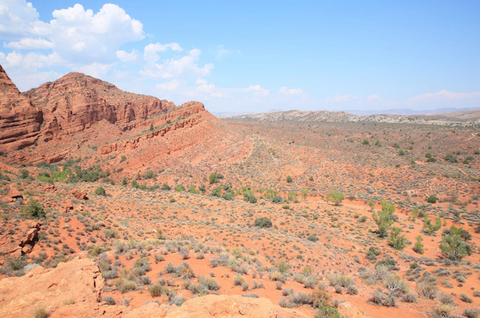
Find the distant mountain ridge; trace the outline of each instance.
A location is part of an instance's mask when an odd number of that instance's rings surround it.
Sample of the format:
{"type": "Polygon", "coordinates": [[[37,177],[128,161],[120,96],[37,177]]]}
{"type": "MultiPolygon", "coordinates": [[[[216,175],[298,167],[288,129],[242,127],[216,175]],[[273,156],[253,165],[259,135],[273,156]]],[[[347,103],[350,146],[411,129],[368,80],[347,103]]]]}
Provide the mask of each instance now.
{"type": "Polygon", "coordinates": [[[395,123],[424,124],[456,126],[467,126],[480,127],[480,109],[478,110],[470,110],[448,113],[425,115],[404,115],[382,114],[377,114],[365,116],[352,114],[344,111],[333,112],[324,110],[318,111],[301,111],[295,110],[241,115],[221,118],[225,120],[240,121],[253,121],[276,122],[288,121],[309,122],[372,122],[395,123]]]}

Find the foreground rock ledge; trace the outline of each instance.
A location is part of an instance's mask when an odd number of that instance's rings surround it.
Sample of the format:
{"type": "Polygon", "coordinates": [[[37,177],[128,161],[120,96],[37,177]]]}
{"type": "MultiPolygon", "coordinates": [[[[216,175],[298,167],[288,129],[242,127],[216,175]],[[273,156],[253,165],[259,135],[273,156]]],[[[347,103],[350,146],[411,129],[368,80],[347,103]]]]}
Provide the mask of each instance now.
{"type": "Polygon", "coordinates": [[[169,305],[160,305],[154,301],[134,310],[120,305],[110,306],[99,302],[101,298],[101,292],[104,286],[104,280],[99,269],[91,259],[76,259],[65,263],[60,263],[56,269],[46,269],[42,267],[35,267],[24,276],[7,278],[0,281],[0,317],[33,317],[36,309],[43,307],[49,312],[51,318],[60,317],[149,317],[162,318],[225,317],[234,318],[238,317],[249,318],[304,318],[308,316],[296,310],[282,308],[273,304],[270,300],[263,298],[247,298],[238,296],[212,295],[191,299],[187,301],[180,307],[169,305]]]}

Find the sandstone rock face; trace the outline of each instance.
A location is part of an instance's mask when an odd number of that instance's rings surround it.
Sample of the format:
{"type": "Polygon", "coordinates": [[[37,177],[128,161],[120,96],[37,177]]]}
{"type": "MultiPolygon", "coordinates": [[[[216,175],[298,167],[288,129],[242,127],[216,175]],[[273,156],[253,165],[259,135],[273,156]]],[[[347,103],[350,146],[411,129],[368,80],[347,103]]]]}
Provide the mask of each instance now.
{"type": "Polygon", "coordinates": [[[173,108],[174,104],[166,101],[162,101],[155,97],[124,92],[111,84],[81,73],[72,72],[53,82],[48,82],[35,89],[29,90],[26,94],[31,97],[32,103],[42,109],[46,123],[41,138],[43,142],[67,134],[74,134],[89,128],[103,120],[113,124],[123,125],[138,120],[144,120],[153,115],[159,114],[173,108]]]}
{"type": "Polygon", "coordinates": [[[282,308],[273,304],[269,299],[263,298],[248,298],[239,296],[213,295],[195,298],[189,300],[180,307],[173,308],[167,313],[166,318],[191,318],[202,317],[247,318],[274,318],[278,317],[287,318],[306,318],[308,316],[296,310],[282,308]]]}
{"type": "Polygon", "coordinates": [[[297,310],[291,309],[285,309],[275,305],[268,299],[264,298],[249,298],[238,296],[216,295],[209,295],[201,297],[193,298],[187,301],[180,307],[165,305],[159,305],[156,303],[150,303],[145,305],[126,314],[125,318],[147,317],[164,318],[192,318],[205,317],[228,318],[275,318],[279,317],[286,318],[306,318],[308,316],[297,310]]]}
{"type": "Polygon", "coordinates": [[[78,189],[73,189],[71,192],[71,193],[76,199],[81,200],[87,200],[87,192],[83,191],[81,191],[78,189]]]}
{"type": "Polygon", "coordinates": [[[19,231],[15,234],[11,235],[7,232],[1,235],[0,236],[0,255],[4,255],[12,257],[18,257],[22,255],[22,253],[29,253],[31,252],[37,238],[37,235],[39,231],[41,226],[41,222],[36,222],[32,221],[25,224],[29,227],[24,231],[19,231]]]}
{"type": "Polygon", "coordinates": [[[41,110],[33,106],[29,98],[21,93],[10,79],[0,64],[0,154],[19,149],[32,145],[38,137],[43,120],[43,114],[41,110]]]}
{"type": "Polygon", "coordinates": [[[0,281],[0,316],[5,317],[33,317],[37,308],[43,307],[50,313],[50,317],[90,317],[101,316],[105,311],[99,303],[104,282],[99,269],[91,259],[76,259],[66,263],[60,263],[56,269],[45,269],[41,267],[35,267],[24,276],[7,278],[0,281]]]}
{"type": "Polygon", "coordinates": [[[351,318],[365,318],[365,315],[357,308],[353,306],[348,302],[344,302],[340,304],[339,303],[338,310],[344,317],[351,318]]]}

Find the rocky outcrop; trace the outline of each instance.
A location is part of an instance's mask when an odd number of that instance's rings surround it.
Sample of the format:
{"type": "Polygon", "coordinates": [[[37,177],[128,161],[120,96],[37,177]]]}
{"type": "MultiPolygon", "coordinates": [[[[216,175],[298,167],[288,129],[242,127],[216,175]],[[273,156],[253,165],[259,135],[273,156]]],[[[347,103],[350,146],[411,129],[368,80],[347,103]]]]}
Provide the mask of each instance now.
{"type": "Polygon", "coordinates": [[[73,189],[71,192],[72,196],[78,200],[86,200],[88,199],[87,194],[87,192],[79,190],[80,189],[73,189]]]}
{"type": "Polygon", "coordinates": [[[238,296],[216,295],[210,295],[202,297],[194,298],[187,301],[180,307],[160,305],[152,303],[143,306],[125,315],[126,318],[141,317],[176,318],[190,318],[205,317],[228,318],[274,318],[278,317],[287,318],[306,318],[308,316],[297,310],[291,309],[285,309],[275,305],[268,299],[264,298],[250,298],[238,296]]]}
{"type": "Polygon", "coordinates": [[[43,120],[43,114],[41,110],[33,106],[29,98],[21,94],[0,64],[0,154],[19,149],[32,145],[38,137],[43,120]]]}
{"type": "Polygon", "coordinates": [[[104,282],[99,269],[91,259],[77,259],[64,263],[59,263],[56,269],[46,269],[39,266],[34,268],[22,277],[7,278],[0,281],[0,316],[5,317],[33,317],[36,309],[43,308],[53,317],[94,317],[104,315],[108,309],[103,309],[104,305],[98,303],[101,299],[101,292],[104,286],[104,282]]]}
{"type": "Polygon", "coordinates": [[[357,308],[353,306],[348,302],[344,302],[339,304],[338,309],[339,313],[345,317],[352,318],[365,318],[365,314],[363,313],[357,308]]]}
{"type": "Polygon", "coordinates": [[[37,221],[38,222],[28,222],[25,224],[29,227],[23,231],[13,235],[8,234],[8,240],[5,233],[4,236],[6,237],[0,237],[0,255],[4,255],[8,257],[19,257],[23,254],[27,254],[31,252],[34,245],[37,240],[37,236],[41,226],[41,222],[37,221]]]}
{"type": "Polygon", "coordinates": [[[45,127],[42,132],[41,141],[48,141],[66,134],[74,134],[89,128],[103,120],[116,125],[124,125],[138,120],[143,121],[150,117],[164,112],[174,107],[173,103],[160,100],[155,97],[124,92],[111,84],[81,73],[72,72],[53,82],[48,82],[35,89],[29,90],[26,94],[31,97],[32,103],[42,109],[45,121],[45,127]]]}
{"type": "Polygon", "coordinates": [[[139,143],[143,140],[147,140],[158,136],[163,137],[168,133],[183,129],[191,128],[197,125],[203,121],[202,115],[207,113],[202,103],[195,102],[190,106],[181,108],[165,116],[165,119],[169,120],[175,118],[177,121],[169,123],[162,128],[145,134],[132,139],[100,147],[98,150],[98,154],[104,155],[123,149],[134,149],[138,147],[139,143]],[[184,118],[181,120],[177,120],[179,118],[184,118]]]}

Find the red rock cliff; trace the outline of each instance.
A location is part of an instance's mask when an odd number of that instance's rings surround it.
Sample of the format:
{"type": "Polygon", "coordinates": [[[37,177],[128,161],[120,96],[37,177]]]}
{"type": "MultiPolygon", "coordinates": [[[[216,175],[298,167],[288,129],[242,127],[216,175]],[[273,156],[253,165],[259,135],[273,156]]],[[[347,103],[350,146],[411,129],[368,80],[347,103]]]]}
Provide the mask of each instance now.
{"type": "Polygon", "coordinates": [[[39,134],[41,126],[43,122],[43,115],[41,110],[33,106],[29,98],[21,93],[6,73],[0,64],[0,154],[19,149],[32,145],[35,141],[39,134]]]}
{"type": "Polygon", "coordinates": [[[48,82],[35,89],[26,92],[31,97],[32,103],[42,109],[46,125],[42,133],[42,141],[47,141],[64,134],[74,134],[89,128],[103,119],[113,124],[124,125],[139,120],[144,120],[151,116],[164,112],[174,107],[173,103],[149,96],[124,92],[111,84],[81,73],[72,72],[53,82],[48,82]]]}

